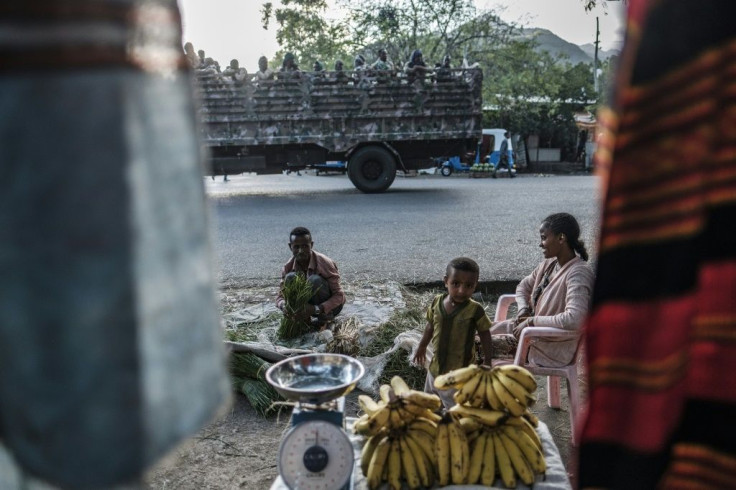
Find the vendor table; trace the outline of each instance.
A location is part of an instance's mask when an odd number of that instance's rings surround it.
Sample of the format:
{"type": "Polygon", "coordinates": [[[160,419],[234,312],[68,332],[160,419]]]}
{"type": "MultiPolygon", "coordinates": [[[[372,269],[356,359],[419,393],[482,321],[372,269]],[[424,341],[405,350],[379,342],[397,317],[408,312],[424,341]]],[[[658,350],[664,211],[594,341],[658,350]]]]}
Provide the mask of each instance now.
{"type": "MultiPolygon", "coordinates": [[[[534,486],[534,490],[567,490],[572,488],[558,449],[546,424],[540,421],[537,430],[542,442],[547,468],[546,477],[538,476],[534,486]]],[[[352,423],[357,419],[349,417],[346,422],[355,453],[356,464],[353,475],[354,485],[354,490],[367,490],[367,483],[360,469],[360,454],[363,443],[363,436],[352,435],[352,423]]],[[[500,485],[489,487],[478,485],[452,485],[441,487],[435,485],[435,489],[442,488],[446,490],[473,490],[496,489],[501,490],[505,488],[498,479],[496,483],[500,485]]],[[[289,490],[279,475],[269,490],[289,490]]],[[[531,488],[521,483],[515,488],[520,489],[531,488]]],[[[388,485],[384,484],[380,490],[389,489],[388,485]]]]}

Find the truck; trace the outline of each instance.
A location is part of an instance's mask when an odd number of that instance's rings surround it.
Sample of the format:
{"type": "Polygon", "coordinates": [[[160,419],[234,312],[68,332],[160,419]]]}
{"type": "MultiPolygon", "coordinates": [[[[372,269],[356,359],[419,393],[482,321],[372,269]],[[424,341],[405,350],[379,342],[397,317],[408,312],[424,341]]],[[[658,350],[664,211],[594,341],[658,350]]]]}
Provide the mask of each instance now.
{"type": "Polygon", "coordinates": [[[262,81],[250,74],[240,82],[227,79],[213,70],[195,70],[195,89],[199,95],[199,108],[202,137],[210,156],[207,175],[226,175],[246,172],[271,173],[302,169],[332,161],[346,162],[347,175],[354,186],[365,193],[382,193],[393,183],[397,170],[407,172],[430,166],[434,158],[473,154],[481,136],[482,96],[482,72],[480,68],[453,69],[451,75],[436,79],[430,76],[412,81],[400,72],[301,72],[281,74],[284,78],[262,81]]]}

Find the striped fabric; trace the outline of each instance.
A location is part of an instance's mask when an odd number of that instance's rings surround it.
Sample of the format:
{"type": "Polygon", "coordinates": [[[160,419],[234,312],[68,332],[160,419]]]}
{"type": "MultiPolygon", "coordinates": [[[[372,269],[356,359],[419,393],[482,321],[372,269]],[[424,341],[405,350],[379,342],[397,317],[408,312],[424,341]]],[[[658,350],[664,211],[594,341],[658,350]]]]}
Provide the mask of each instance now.
{"type": "Polygon", "coordinates": [[[628,33],[616,84],[613,108],[600,112],[601,131],[596,159],[605,187],[598,267],[592,309],[586,326],[589,379],[589,413],[583,430],[580,454],[580,486],[614,488],[736,488],[736,3],[730,0],[630,0],[628,33]]]}

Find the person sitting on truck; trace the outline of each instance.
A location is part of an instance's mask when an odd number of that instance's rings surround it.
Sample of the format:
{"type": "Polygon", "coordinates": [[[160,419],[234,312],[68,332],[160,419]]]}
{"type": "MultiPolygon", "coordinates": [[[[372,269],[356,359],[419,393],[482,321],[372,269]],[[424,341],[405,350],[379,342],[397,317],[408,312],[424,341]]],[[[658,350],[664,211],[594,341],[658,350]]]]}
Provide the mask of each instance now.
{"type": "Polygon", "coordinates": [[[324,78],[325,74],[324,68],[321,62],[319,61],[315,61],[313,65],[313,69],[312,78],[315,80],[320,80],[324,78]]]}
{"type": "Polygon", "coordinates": [[[260,81],[273,80],[275,76],[274,71],[268,67],[268,61],[266,56],[261,56],[258,61],[259,70],[255,72],[254,78],[255,76],[256,81],[260,81]]]}
{"type": "Polygon", "coordinates": [[[243,83],[247,77],[247,72],[245,68],[239,67],[239,63],[237,59],[232,59],[228,67],[223,71],[222,75],[226,80],[235,82],[239,83],[243,83]]]}
{"type": "Polygon", "coordinates": [[[185,56],[190,65],[193,69],[200,67],[201,61],[197,54],[194,50],[193,44],[190,42],[186,42],[184,48],[185,56]]]}
{"type": "Polygon", "coordinates": [[[344,64],[342,60],[336,60],[334,67],[334,81],[343,83],[347,81],[347,76],[344,70],[344,64]]]}
{"type": "Polygon", "coordinates": [[[300,78],[301,72],[297,64],[296,63],[294,54],[290,52],[287,52],[284,57],[282,64],[278,77],[281,78],[300,78]]]}
{"type": "Polygon", "coordinates": [[[449,55],[446,55],[443,59],[442,63],[436,70],[436,81],[440,83],[445,82],[451,81],[453,77],[452,73],[451,64],[451,59],[449,55]]]}
{"type": "Polygon", "coordinates": [[[423,82],[426,73],[430,71],[423,59],[423,56],[421,50],[415,49],[412,54],[410,60],[405,64],[404,69],[407,79],[407,83],[412,84],[416,82],[416,81],[423,82]]]}
{"type": "Polygon", "coordinates": [[[382,48],[378,50],[378,58],[371,66],[372,69],[378,71],[385,71],[394,70],[394,66],[392,62],[387,59],[387,53],[386,49],[382,48]]]}
{"type": "Polygon", "coordinates": [[[309,320],[313,327],[319,330],[324,330],[328,324],[342,309],[346,299],[340,283],[340,277],[336,263],[325,255],[313,250],[313,242],[311,233],[306,227],[295,227],[289,234],[289,248],[294,256],[282,267],[280,286],[276,304],[281,311],[287,313],[286,302],[283,293],[283,286],[298,275],[306,276],[312,287],[313,295],[308,304],[303,311],[298,313],[301,318],[309,320]]]}

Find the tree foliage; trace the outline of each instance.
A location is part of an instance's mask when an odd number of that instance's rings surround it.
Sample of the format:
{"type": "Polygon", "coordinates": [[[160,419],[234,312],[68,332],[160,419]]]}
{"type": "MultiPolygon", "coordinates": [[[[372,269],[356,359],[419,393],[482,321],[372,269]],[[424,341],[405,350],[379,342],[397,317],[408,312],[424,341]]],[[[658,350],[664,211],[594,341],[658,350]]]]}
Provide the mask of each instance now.
{"type": "Polygon", "coordinates": [[[385,48],[391,58],[400,63],[408,60],[413,49],[421,49],[428,63],[441,62],[446,54],[458,61],[464,56],[473,60],[479,51],[505,43],[514,31],[514,26],[502,22],[496,13],[490,10],[478,10],[472,0],[341,0],[341,4],[351,13],[348,20],[355,37],[355,45],[373,56],[379,47],[385,48]]]}
{"type": "Polygon", "coordinates": [[[304,69],[311,69],[313,62],[318,60],[323,61],[332,60],[347,56],[352,41],[349,35],[347,27],[344,23],[329,19],[326,15],[328,8],[327,0],[281,0],[281,7],[275,8],[271,2],[262,3],[261,20],[264,29],[270,29],[272,20],[276,22],[276,39],[281,49],[276,57],[279,61],[287,51],[294,54],[298,63],[304,69]]]}

